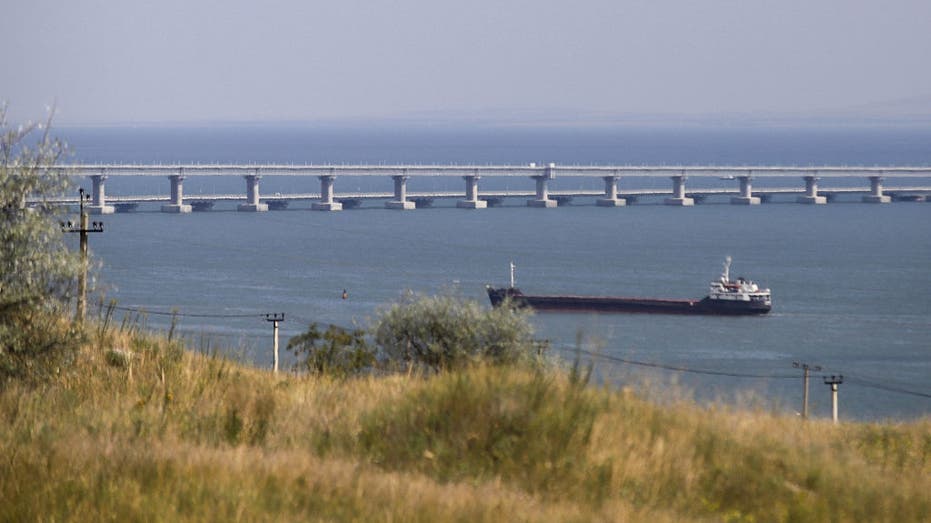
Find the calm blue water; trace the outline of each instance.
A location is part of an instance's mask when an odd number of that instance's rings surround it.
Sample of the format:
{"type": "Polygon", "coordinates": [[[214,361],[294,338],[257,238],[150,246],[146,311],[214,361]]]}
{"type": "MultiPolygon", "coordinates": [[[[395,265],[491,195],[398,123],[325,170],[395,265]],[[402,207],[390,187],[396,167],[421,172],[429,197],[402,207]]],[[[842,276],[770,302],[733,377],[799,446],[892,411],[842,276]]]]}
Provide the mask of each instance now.
{"type": "MultiPolygon", "coordinates": [[[[638,315],[538,314],[533,320],[539,334],[559,349],[576,346],[622,358],[733,373],[792,375],[793,360],[823,365],[825,372],[861,379],[841,385],[841,416],[865,419],[916,417],[931,413],[931,399],[864,387],[862,381],[931,394],[931,204],[925,203],[737,206],[708,204],[686,209],[646,204],[614,209],[597,208],[584,201],[554,210],[528,209],[516,200],[503,207],[472,211],[441,207],[404,213],[372,207],[338,213],[310,212],[303,208],[254,215],[226,210],[180,216],[149,212],[105,216],[107,233],[93,236],[90,247],[103,263],[100,285],[124,306],[163,310],[175,307],[188,314],[241,314],[285,312],[284,339],[301,331],[309,321],[364,325],[385,305],[406,292],[453,292],[485,302],[485,283],[506,284],[508,260],[518,264],[518,285],[528,292],[635,295],[658,297],[702,297],[726,255],[734,256],[733,274],[751,277],[774,291],[774,313],[759,319],[638,315]],[[345,287],[351,299],[339,299],[345,287]]],[[[629,163],[931,164],[931,130],[716,130],[488,131],[336,130],[248,127],[211,129],[70,129],[65,133],[83,162],[320,162],[629,163]]],[[[702,399],[721,398],[732,401],[750,391],[787,410],[799,410],[801,380],[755,379],[697,375],[620,365],[595,359],[599,376],[610,381],[648,380],[679,383],[702,399]]],[[[206,333],[260,365],[270,364],[270,326],[261,319],[187,318],[178,326],[187,333],[206,333]]],[[[264,178],[262,191],[316,191],[316,180],[264,178]]],[[[829,416],[831,399],[819,376],[812,381],[812,414],[829,416]]],[[[137,183],[110,178],[107,193],[133,192],[137,183]]],[[[242,190],[242,179],[210,181],[242,190]]],[[[148,324],[164,328],[165,317],[151,316],[148,324]]],[[[159,180],[153,192],[166,192],[167,181],[159,180]]],[[[225,192],[205,185],[204,192],[225,192]]]]}

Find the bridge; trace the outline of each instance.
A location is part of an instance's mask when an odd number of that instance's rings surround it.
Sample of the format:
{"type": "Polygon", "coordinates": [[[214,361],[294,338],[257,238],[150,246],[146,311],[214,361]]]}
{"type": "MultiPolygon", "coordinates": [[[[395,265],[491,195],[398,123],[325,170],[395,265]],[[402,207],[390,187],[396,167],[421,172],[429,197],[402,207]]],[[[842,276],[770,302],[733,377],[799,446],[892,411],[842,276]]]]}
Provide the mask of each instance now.
{"type": "MultiPolygon", "coordinates": [[[[163,202],[162,212],[179,213],[191,212],[192,206],[184,201],[183,182],[188,177],[213,176],[243,176],[246,185],[244,194],[198,195],[197,200],[214,201],[245,201],[237,206],[240,211],[262,212],[268,210],[268,196],[263,203],[259,189],[259,180],[264,176],[316,176],[321,184],[319,193],[275,195],[272,200],[313,200],[312,209],[337,212],[343,208],[342,200],[387,199],[385,206],[392,209],[416,209],[416,199],[457,198],[457,208],[486,209],[489,200],[510,197],[527,197],[528,207],[555,208],[560,198],[579,196],[596,197],[597,206],[615,207],[626,205],[629,198],[620,196],[618,185],[622,178],[670,178],[671,186],[668,191],[646,190],[624,190],[624,196],[654,195],[665,196],[664,204],[679,206],[692,206],[697,197],[714,194],[731,195],[731,203],[739,205],[757,205],[773,194],[798,193],[797,202],[807,204],[825,204],[829,200],[826,194],[845,193],[864,193],[862,201],[873,203],[888,203],[893,199],[886,192],[931,193],[930,185],[910,185],[884,188],[884,179],[891,178],[898,180],[931,179],[931,167],[876,166],[872,167],[827,166],[807,167],[780,166],[571,166],[551,164],[541,165],[307,165],[189,164],[185,165],[81,164],[56,165],[53,169],[71,176],[88,176],[93,184],[90,212],[97,214],[109,214],[116,210],[112,203],[163,202]],[[104,182],[111,176],[159,176],[169,179],[168,193],[164,195],[119,196],[107,199],[104,182]],[[334,188],[336,177],[341,176],[391,177],[394,185],[393,193],[368,192],[340,193],[338,199],[334,188]],[[410,177],[461,177],[465,183],[464,191],[407,193],[406,185],[410,177]],[[531,179],[535,182],[535,191],[479,191],[479,182],[483,177],[531,179]],[[550,191],[549,182],[557,178],[601,178],[604,183],[604,191],[550,191]],[[825,178],[861,178],[869,182],[869,187],[841,187],[819,190],[819,180],[825,178]],[[753,192],[753,179],[768,178],[801,180],[805,186],[770,188],[753,192]],[[686,191],[686,180],[691,177],[736,182],[736,186],[686,191]]],[[[77,200],[62,199],[63,204],[77,200]]]]}

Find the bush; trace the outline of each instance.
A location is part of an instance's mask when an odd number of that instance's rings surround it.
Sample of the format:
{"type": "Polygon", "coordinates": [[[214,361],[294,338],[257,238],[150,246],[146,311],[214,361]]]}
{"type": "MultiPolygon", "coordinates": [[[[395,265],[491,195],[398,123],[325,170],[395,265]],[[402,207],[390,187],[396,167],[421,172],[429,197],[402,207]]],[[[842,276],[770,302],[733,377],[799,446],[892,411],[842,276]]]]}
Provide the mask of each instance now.
{"type": "Polygon", "coordinates": [[[62,316],[27,304],[7,305],[0,312],[0,388],[12,378],[28,382],[41,382],[56,376],[62,368],[72,361],[83,338],[82,333],[62,316]]]}
{"type": "Polygon", "coordinates": [[[5,121],[5,108],[0,105],[0,314],[8,304],[41,305],[60,302],[69,298],[73,289],[73,283],[81,267],[78,256],[66,249],[57,216],[64,208],[52,205],[49,199],[63,195],[68,186],[68,178],[53,168],[65,149],[63,144],[49,136],[48,123],[20,126],[14,129],[5,121]],[[27,208],[28,199],[34,200],[27,208]],[[37,138],[31,135],[41,133],[37,138]]]}
{"type": "Polygon", "coordinates": [[[59,318],[72,293],[75,279],[81,266],[78,256],[66,248],[56,214],[63,209],[52,205],[49,199],[63,194],[68,184],[67,178],[53,167],[65,150],[65,145],[49,136],[49,122],[12,127],[6,123],[5,106],[0,106],[0,383],[11,377],[22,376],[26,377],[53,362],[61,362],[75,343],[74,334],[67,326],[60,325],[59,318]]]}
{"type": "Polygon", "coordinates": [[[374,328],[375,340],[386,358],[392,363],[422,366],[435,370],[455,368],[480,361],[495,364],[503,364],[533,361],[539,352],[528,317],[528,312],[505,307],[485,309],[476,302],[450,296],[409,296],[382,312],[374,328]]]}
{"type": "Polygon", "coordinates": [[[287,347],[299,360],[295,367],[316,374],[329,374],[343,377],[359,373],[373,366],[376,362],[375,351],[366,341],[364,331],[360,330],[349,331],[331,324],[325,331],[321,332],[317,324],[313,322],[307,332],[290,339],[287,347]]]}

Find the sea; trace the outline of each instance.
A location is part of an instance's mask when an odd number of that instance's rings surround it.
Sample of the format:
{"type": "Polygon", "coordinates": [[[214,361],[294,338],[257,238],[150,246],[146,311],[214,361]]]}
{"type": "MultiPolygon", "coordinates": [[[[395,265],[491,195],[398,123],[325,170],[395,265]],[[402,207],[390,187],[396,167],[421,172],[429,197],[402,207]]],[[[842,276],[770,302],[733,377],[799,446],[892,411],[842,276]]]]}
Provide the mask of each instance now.
{"type": "MultiPolygon", "coordinates": [[[[236,212],[234,203],[217,203],[212,211],[178,215],[160,213],[156,204],[104,217],[105,233],[91,235],[90,248],[99,265],[93,284],[99,295],[116,302],[115,322],[129,321],[185,336],[191,349],[220,352],[264,368],[272,363],[272,325],[263,314],[284,313],[280,326],[283,364],[292,363],[283,346],[312,323],[368,327],[386,307],[413,294],[450,294],[487,304],[485,285],[507,285],[510,261],[516,265],[516,284],[526,292],[681,298],[702,298],[727,256],[733,257],[732,276],[743,275],[773,290],[773,313],[757,317],[716,317],[633,314],[539,313],[530,318],[538,338],[548,341],[552,357],[560,363],[590,365],[598,385],[673,391],[677,397],[796,413],[802,410],[802,363],[814,367],[810,387],[811,416],[831,417],[831,394],[825,378],[844,376],[838,390],[840,419],[896,420],[926,417],[931,413],[931,202],[900,202],[884,205],[859,203],[858,196],[841,197],[826,206],[798,205],[790,195],[759,206],[734,206],[713,197],[692,208],[670,207],[647,197],[620,209],[596,207],[592,199],[578,198],[555,209],[527,208],[524,199],[508,198],[499,206],[482,210],[455,209],[453,200],[437,200],[432,207],[405,212],[385,209],[380,201],[366,201],[360,208],[329,213],[309,211],[310,202],[294,202],[285,210],[256,213],[236,212]]],[[[403,125],[217,124],[193,126],[65,127],[58,132],[72,147],[71,161],[110,163],[215,163],[524,164],[532,162],[583,165],[931,165],[931,128],[918,126],[845,126],[633,125],[586,128],[475,125],[457,126],[403,125]]],[[[167,178],[108,178],[107,195],[168,193],[167,178]]],[[[188,177],[184,195],[245,192],[244,180],[233,177],[188,177]]],[[[263,177],[262,196],[319,191],[316,177],[263,177]]],[[[391,180],[347,176],[336,179],[335,191],[390,190],[391,180]]],[[[460,179],[411,178],[407,191],[465,189],[460,179]]],[[[533,190],[533,180],[483,178],[479,189],[533,190]]],[[[554,179],[552,189],[602,188],[602,180],[554,179]]],[[[619,190],[669,186],[669,180],[621,178],[619,190]]],[[[757,179],[754,187],[803,185],[802,181],[757,179]]],[[[867,185],[864,179],[826,179],[821,186],[867,185]]],[[[931,185],[931,180],[886,178],[886,185],[931,185]]],[[[737,184],[733,181],[694,179],[688,186],[737,184]]]]}

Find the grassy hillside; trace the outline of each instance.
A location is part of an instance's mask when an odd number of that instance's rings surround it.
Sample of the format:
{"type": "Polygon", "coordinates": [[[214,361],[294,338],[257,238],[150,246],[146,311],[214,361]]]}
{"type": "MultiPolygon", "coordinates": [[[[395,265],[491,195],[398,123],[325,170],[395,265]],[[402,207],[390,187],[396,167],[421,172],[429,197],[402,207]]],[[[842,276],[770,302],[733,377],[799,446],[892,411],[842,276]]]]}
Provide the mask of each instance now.
{"type": "Polygon", "coordinates": [[[658,406],[631,389],[602,391],[570,371],[536,371],[515,367],[482,367],[430,376],[398,375],[349,379],[271,374],[218,357],[188,352],[176,341],[100,328],[80,351],[74,364],[50,384],[36,387],[12,383],[0,392],[0,521],[63,520],[136,520],[581,521],[604,520],[683,521],[931,521],[931,420],[894,424],[802,422],[795,417],[682,404],[658,406]]]}

